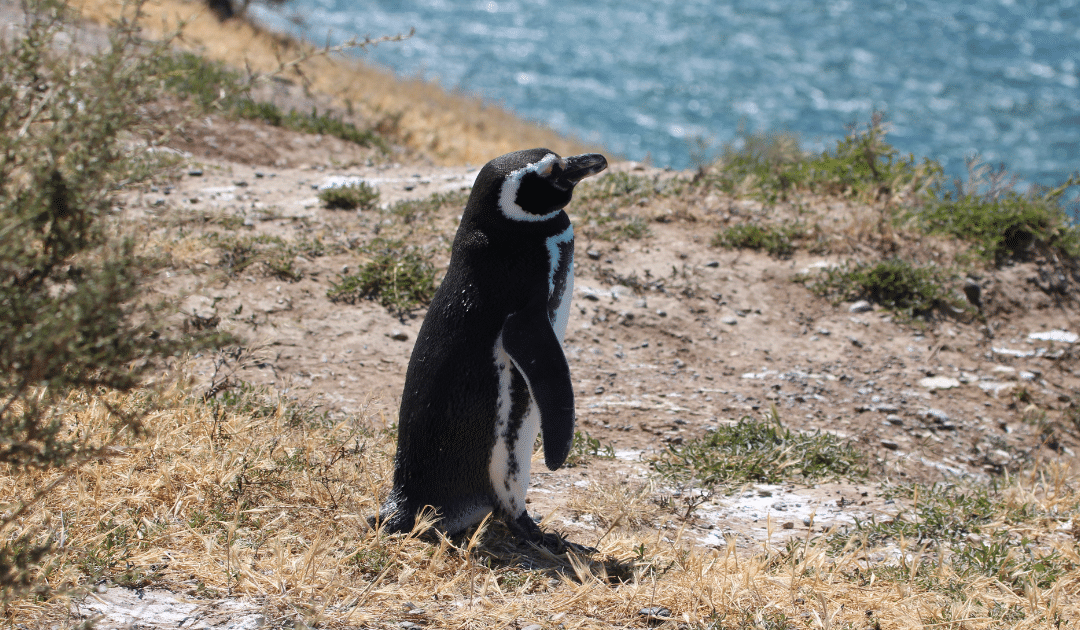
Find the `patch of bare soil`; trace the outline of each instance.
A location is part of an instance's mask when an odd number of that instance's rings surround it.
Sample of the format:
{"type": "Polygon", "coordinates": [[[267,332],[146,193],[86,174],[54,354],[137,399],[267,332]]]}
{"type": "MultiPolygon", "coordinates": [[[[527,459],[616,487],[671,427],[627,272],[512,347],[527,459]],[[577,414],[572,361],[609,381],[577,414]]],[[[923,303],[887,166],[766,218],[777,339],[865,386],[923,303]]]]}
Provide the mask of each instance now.
{"type": "MultiPolygon", "coordinates": [[[[740,216],[769,211],[758,202],[712,197],[667,206],[663,196],[625,212],[648,220],[646,237],[602,241],[571,205],[568,212],[578,222],[576,296],[565,345],[575,384],[579,429],[614,449],[615,457],[552,472],[535,461],[529,509],[548,518],[547,524],[589,545],[605,534],[604,518],[573,508],[591,493],[623,493],[643,521],[705,545],[724,545],[724,535],[737,534],[745,545],[757,544],[768,535],[798,534],[889,512],[891,506],[878,496],[878,485],[998,474],[1041,457],[1076,453],[1078,436],[1063,418],[1080,388],[1068,336],[1050,332],[1080,330],[1074,304],[1053,300],[1036,287],[1039,270],[1031,263],[986,272],[980,277],[986,321],[967,315],[926,323],[905,323],[880,308],[858,313],[815,296],[792,278],[845,258],[801,252],[785,261],[747,250],[723,250],[708,245],[715,230],[740,216]],[[729,496],[704,496],[656,482],[648,461],[664,450],[744,416],[758,417],[773,410],[787,427],[803,431],[828,431],[853,441],[874,460],[874,482],[750,487],[729,496]],[[677,510],[657,511],[655,505],[686,505],[686,519],[677,510]]],[[[296,256],[290,281],[257,264],[234,274],[205,236],[211,232],[322,243],[366,243],[375,238],[403,238],[429,250],[444,269],[461,207],[452,206],[407,222],[387,208],[400,201],[468,189],[476,173],[470,168],[441,168],[404,156],[397,162],[332,139],[308,136],[252,123],[208,119],[175,145],[190,154],[179,178],[128,198],[127,211],[174,262],[152,289],[168,296],[183,295],[185,326],[213,322],[249,341],[240,358],[202,357],[200,375],[207,389],[225,378],[273,387],[323,408],[333,416],[362,412],[383,426],[394,425],[400,390],[423,309],[399,317],[373,301],[335,303],[326,296],[333,281],[367,261],[362,249],[330,248],[321,256],[296,256]],[[380,190],[380,208],[348,212],[323,208],[317,189],[348,180],[363,180],[380,190]]],[[[610,170],[665,178],[691,177],[625,162],[610,170]]]]}

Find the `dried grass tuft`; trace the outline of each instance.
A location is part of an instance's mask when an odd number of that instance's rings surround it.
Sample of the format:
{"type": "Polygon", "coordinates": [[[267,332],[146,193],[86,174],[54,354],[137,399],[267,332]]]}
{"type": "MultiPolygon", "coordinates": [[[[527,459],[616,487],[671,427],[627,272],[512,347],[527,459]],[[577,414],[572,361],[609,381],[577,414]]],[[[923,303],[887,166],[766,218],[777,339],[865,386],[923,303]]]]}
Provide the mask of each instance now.
{"type": "MultiPolygon", "coordinates": [[[[264,391],[239,387],[206,402],[179,382],[153,392],[80,394],[67,400],[64,424],[93,441],[109,429],[108,408],[156,403],[146,422],[150,432],[118,443],[113,457],[93,462],[62,480],[62,471],[0,474],[0,495],[20,499],[57,480],[54,490],[2,533],[9,538],[28,533],[54,541],[57,561],[38,576],[54,585],[87,586],[102,580],[125,587],[154,586],[197,597],[257,597],[272,618],[331,628],[396,625],[404,620],[439,627],[502,627],[509,623],[586,628],[646,625],[666,608],[674,621],[698,628],[801,627],[862,627],[915,628],[934,623],[967,628],[1016,627],[1051,627],[1055,621],[1080,617],[1080,573],[1064,575],[1047,589],[1031,583],[1017,590],[990,576],[961,579],[928,548],[908,544],[900,563],[871,561],[872,551],[857,542],[835,552],[824,535],[736,552],[734,536],[724,549],[695,549],[655,528],[648,486],[602,485],[573,496],[569,509],[599,515],[611,522],[595,553],[558,555],[517,546],[501,523],[487,523],[460,539],[451,540],[418,527],[410,536],[381,536],[366,525],[389,481],[393,436],[372,430],[363,416],[332,424],[315,412],[264,391]]],[[[1059,469],[1055,475],[1015,478],[1002,510],[1034,505],[1047,522],[1018,524],[1029,537],[1052,532],[1060,523],[1049,515],[1074,513],[1078,500],[1075,481],[1059,469]]],[[[9,621],[37,625],[71,620],[67,599],[46,602],[22,601],[7,612],[9,621]]],[[[1075,544],[1053,543],[1063,557],[1080,562],[1075,544]]]]}

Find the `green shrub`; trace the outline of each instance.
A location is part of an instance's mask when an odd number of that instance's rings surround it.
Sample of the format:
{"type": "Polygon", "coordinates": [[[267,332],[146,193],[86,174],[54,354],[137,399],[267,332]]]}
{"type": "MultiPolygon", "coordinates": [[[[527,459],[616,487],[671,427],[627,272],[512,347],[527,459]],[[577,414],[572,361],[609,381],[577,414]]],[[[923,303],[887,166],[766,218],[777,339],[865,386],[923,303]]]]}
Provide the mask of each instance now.
{"type": "MultiPolygon", "coordinates": [[[[147,172],[128,148],[131,134],[141,129],[140,109],[153,99],[158,81],[154,59],[166,45],[145,47],[136,24],[120,22],[103,49],[87,57],[57,46],[59,32],[75,28],[66,22],[66,7],[50,2],[26,2],[26,28],[13,39],[0,41],[0,464],[14,470],[70,468],[94,458],[109,457],[111,443],[90,443],[61,422],[65,401],[76,392],[134,389],[154,359],[195,347],[194,342],[167,339],[160,334],[167,305],[148,302],[141,284],[151,270],[151,261],[137,256],[134,237],[126,236],[114,211],[116,189],[147,172]]],[[[0,548],[0,604],[47,585],[34,585],[33,569],[52,552],[51,542],[6,537],[0,548]]],[[[145,404],[131,409],[112,409],[114,438],[139,431],[145,404]]],[[[20,504],[13,501],[0,518],[2,528],[20,515],[20,504]]]]}
{"type": "Polygon", "coordinates": [[[867,300],[909,317],[925,315],[945,305],[959,306],[944,287],[944,281],[934,267],[918,267],[907,261],[899,259],[889,259],[880,262],[838,267],[822,271],[810,287],[814,293],[831,298],[833,302],[867,300]]]}
{"type": "Polygon", "coordinates": [[[799,433],[783,427],[775,413],[770,419],[759,420],[746,416],[733,425],[725,425],[699,439],[690,441],[681,446],[670,446],[652,465],[665,478],[682,483],[696,481],[706,487],[719,484],[748,482],[777,483],[793,479],[851,478],[866,476],[864,457],[852,445],[829,433],[799,433]]]}
{"type": "Polygon", "coordinates": [[[318,198],[330,209],[356,210],[357,209],[366,210],[374,207],[379,198],[379,191],[365,182],[328,188],[320,192],[318,198]]]}

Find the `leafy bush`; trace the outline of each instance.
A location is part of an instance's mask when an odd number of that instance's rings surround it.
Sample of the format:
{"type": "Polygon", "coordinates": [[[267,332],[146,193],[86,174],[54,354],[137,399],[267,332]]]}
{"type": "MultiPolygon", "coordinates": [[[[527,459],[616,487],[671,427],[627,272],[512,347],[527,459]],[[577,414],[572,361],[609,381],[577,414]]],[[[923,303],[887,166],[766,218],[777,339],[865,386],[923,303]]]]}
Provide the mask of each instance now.
{"type": "Polygon", "coordinates": [[[911,262],[895,258],[878,262],[839,267],[822,271],[810,288],[816,294],[828,297],[837,302],[844,301],[868,300],[909,317],[925,315],[944,305],[958,306],[944,287],[944,282],[935,268],[914,266],[911,262]]]}
{"type": "MultiPolygon", "coordinates": [[[[158,333],[166,305],[139,302],[150,262],[136,255],[134,238],[123,236],[113,212],[115,190],[145,172],[133,159],[128,136],[141,126],[140,109],[153,98],[158,79],[153,59],[165,46],[145,48],[135,24],[120,22],[103,51],[84,57],[57,48],[58,36],[67,27],[65,7],[49,2],[26,3],[26,28],[16,39],[0,42],[0,464],[12,469],[72,467],[94,458],[108,457],[110,447],[119,436],[138,432],[145,405],[109,409],[114,423],[110,438],[91,442],[60,422],[66,404],[76,404],[80,392],[92,389],[132,390],[156,357],[169,356],[195,344],[162,338],[158,333]]],[[[51,543],[6,536],[0,551],[0,602],[6,602],[33,588],[33,568],[51,553],[51,543]]],[[[14,502],[0,519],[0,529],[9,526],[26,506],[14,502]]]]}
{"type": "Polygon", "coordinates": [[[379,199],[379,191],[365,182],[360,182],[357,184],[353,184],[328,188],[320,192],[318,198],[330,209],[354,210],[359,209],[366,210],[372,208],[379,199]]]}

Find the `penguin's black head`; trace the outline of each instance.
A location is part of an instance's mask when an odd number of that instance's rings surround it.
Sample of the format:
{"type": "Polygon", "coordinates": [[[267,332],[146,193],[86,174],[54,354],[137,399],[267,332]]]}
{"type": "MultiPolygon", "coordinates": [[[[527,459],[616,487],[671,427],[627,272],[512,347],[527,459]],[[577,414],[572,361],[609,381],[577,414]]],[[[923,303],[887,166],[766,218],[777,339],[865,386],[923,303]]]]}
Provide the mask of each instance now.
{"type": "Polygon", "coordinates": [[[598,154],[585,154],[563,158],[548,149],[539,148],[506,154],[491,161],[482,169],[474,188],[474,194],[489,195],[495,197],[500,212],[508,219],[519,221],[541,221],[551,218],[571,201],[574,186],[584,178],[604,170],[607,166],[606,158],[598,154]]]}

